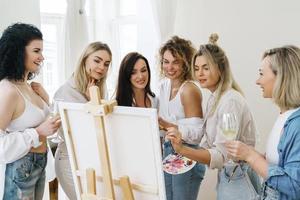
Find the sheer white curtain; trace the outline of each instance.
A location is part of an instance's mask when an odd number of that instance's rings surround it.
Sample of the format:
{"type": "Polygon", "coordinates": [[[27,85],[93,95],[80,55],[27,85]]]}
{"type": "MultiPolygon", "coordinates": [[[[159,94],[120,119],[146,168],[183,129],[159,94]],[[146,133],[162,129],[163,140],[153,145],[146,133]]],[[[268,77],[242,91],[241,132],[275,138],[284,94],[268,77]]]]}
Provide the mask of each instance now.
{"type": "MultiPolygon", "coordinates": [[[[153,73],[152,80],[153,89],[155,90],[157,84],[156,73],[156,58],[157,50],[160,44],[160,40],[161,36],[158,37],[157,31],[160,28],[156,28],[156,23],[153,18],[151,0],[136,1],[138,9],[136,15],[123,16],[120,12],[121,4],[121,0],[87,0],[83,1],[77,0],[68,0],[68,9],[66,23],[66,63],[65,73],[67,78],[73,72],[80,53],[88,41],[101,41],[108,44],[112,51],[113,55],[113,62],[108,75],[107,84],[110,96],[114,92],[117,79],[120,60],[122,59],[124,52],[128,53],[126,49],[133,45],[124,40],[121,29],[125,25],[133,23],[137,26],[136,41],[137,42],[136,49],[131,49],[128,51],[138,51],[148,58],[153,73]],[[78,12],[80,8],[86,8],[81,16],[78,12]],[[134,20],[129,22],[124,19],[133,18],[134,20]]],[[[172,15],[167,14],[167,18],[173,19],[172,15]]],[[[173,24],[169,30],[173,31],[173,24]]],[[[166,26],[163,22],[162,27],[166,26]]],[[[171,9],[172,13],[175,9],[171,9]]]]}
{"type": "Polygon", "coordinates": [[[174,24],[176,19],[176,15],[177,1],[179,0],[150,0],[152,4],[152,8],[154,17],[155,20],[154,20],[158,30],[160,39],[161,42],[166,40],[171,36],[174,34],[174,24]]]}
{"type": "Polygon", "coordinates": [[[69,78],[72,73],[75,69],[78,60],[81,53],[85,47],[88,43],[89,39],[88,35],[87,20],[85,8],[86,0],[67,0],[67,11],[65,23],[65,56],[64,54],[65,62],[65,70],[64,74],[66,79],[69,78]]]}

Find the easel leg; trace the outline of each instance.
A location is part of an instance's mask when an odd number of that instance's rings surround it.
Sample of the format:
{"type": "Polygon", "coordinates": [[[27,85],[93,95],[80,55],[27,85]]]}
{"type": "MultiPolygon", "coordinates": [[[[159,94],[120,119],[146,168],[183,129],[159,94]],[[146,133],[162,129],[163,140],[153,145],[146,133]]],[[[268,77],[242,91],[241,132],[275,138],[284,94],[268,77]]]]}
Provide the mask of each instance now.
{"type": "Polygon", "coordinates": [[[96,194],[96,179],[95,170],[90,168],[86,170],[87,184],[87,192],[90,194],[96,194]]]}
{"type": "Polygon", "coordinates": [[[124,200],[134,200],[134,198],[132,190],[130,181],[128,176],[124,176],[120,178],[120,183],[124,196],[124,200]]]}

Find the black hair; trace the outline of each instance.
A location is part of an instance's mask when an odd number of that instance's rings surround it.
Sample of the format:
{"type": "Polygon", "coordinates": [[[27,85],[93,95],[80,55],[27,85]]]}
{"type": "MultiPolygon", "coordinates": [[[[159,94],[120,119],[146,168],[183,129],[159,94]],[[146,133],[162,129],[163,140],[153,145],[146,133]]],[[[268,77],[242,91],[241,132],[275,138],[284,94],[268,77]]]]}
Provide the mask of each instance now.
{"type": "MultiPolygon", "coordinates": [[[[41,31],[36,27],[34,25],[21,23],[15,23],[15,24],[8,26],[4,31],[0,39],[0,81],[5,78],[17,81],[24,80],[25,76],[25,47],[33,40],[44,40],[41,31]]],[[[34,73],[30,72],[28,76],[28,80],[33,79],[35,75],[34,73]]]]}
{"type": "MultiPolygon", "coordinates": [[[[131,52],[126,55],[123,59],[120,66],[118,80],[116,96],[116,99],[118,103],[118,105],[123,106],[129,106],[131,107],[133,103],[133,92],[132,85],[130,81],[133,69],[135,64],[139,59],[143,59],[145,61],[147,69],[149,73],[148,82],[145,88],[145,102],[146,100],[147,94],[148,94],[153,97],[156,95],[152,92],[150,87],[151,73],[148,61],[144,56],[136,52],[131,52]]],[[[146,106],[146,101],[145,104],[146,106]]]]}

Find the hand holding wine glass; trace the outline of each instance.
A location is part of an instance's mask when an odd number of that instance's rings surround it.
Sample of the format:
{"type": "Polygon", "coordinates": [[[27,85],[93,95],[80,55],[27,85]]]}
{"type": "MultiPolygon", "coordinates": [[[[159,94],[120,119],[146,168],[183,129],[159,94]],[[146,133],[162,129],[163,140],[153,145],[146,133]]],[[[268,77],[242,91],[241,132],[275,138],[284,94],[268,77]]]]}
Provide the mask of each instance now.
{"type": "MultiPolygon", "coordinates": [[[[236,115],[233,113],[224,113],[221,120],[220,127],[222,131],[223,134],[227,140],[235,140],[238,132],[238,123],[236,115]]],[[[229,159],[228,163],[232,164],[234,163],[232,159],[229,159]]]]}
{"type": "MultiPolygon", "coordinates": [[[[53,99],[53,101],[51,105],[50,106],[50,118],[54,118],[58,116],[59,116],[59,109],[58,105],[60,101],[63,101],[58,99],[53,99]]],[[[64,142],[63,141],[63,140],[59,135],[57,130],[52,136],[48,137],[49,138],[51,142],[56,143],[64,142]]]]}
{"type": "MultiPolygon", "coordinates": [[[[238,132],[238,123],[236,115],[233,113],[225,113],[222,115],[221,128],[222,132],[226,139],[231,140],[229,141],[235,140],[238,132]]],[[[227,164],[231,165],[235,165],[228,180],[229,183],[231,180],[238,166],[232,159],[227,160],[227,164]]]]}
{"type": "Polygon", "coordinates": [[[46,137],[51,137],[51,135],[55,134],[55,133],[60,126],[61,124],[60,118],[59,116],[55,116],[57,117],[48,118],[42,123],[37,127],[35,128],[39,135],[46,137]]]}

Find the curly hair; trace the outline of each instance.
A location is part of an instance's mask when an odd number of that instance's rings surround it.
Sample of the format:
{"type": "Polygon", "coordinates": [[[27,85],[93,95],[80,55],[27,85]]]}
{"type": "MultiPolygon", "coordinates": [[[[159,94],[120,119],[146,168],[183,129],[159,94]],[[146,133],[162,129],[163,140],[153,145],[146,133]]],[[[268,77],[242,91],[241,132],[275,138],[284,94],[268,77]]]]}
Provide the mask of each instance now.
{"type": "Polygon", "coordinates": [[[163,72],[162,67],[163,56],[166,51],[168,50],[171,52],[172,56],[182,61],[183,65],[182,67],[183,69],[182,79],[185,80],[191,80],[192,78],[191,65],[193,56],[195,52],[195,48],[193,46],[191,41],[189,40],[184,39],[177,36],[174,36],[166,42],[159,50],[160,63],[161,67],[161,72],[163,72]]]}
{"type": "Polygon", "coordinates": [[[117,88],[116,95],[116,99],[118,103],[118,105],[131,107],[133,103],[133,92],[132,85],[130,81],[130,80],[134,66],[139,59],[141,59],[145,61],[147,69],[149,73],[148,82],[145,88],[145,102],[146,100],[147,93],[148,94],[153,97],[155,97],[155,95],[151,90],[150,86],[151,78],[151,73],[149,64],[147,59],[142,55],[136,52],[131,52],[126,55],[123,59],[120,66],[119,73],[117,88]]]}
{"type": "MultiPolygon", "coordinates": [[[[0,39],[0,81],[5,78],[9,80],[13,80],[17,81],[24,80],[25,76],[25,47],[33,40],[44,40],[41,31],[36,27],[34,25],[21,23],[15,23],[15,24],[8,26],[4,31],[0,39]]],[[[28,76],[28,80],[33,79],[35,75],[35,73],[30,72],[28,76]]]]}

